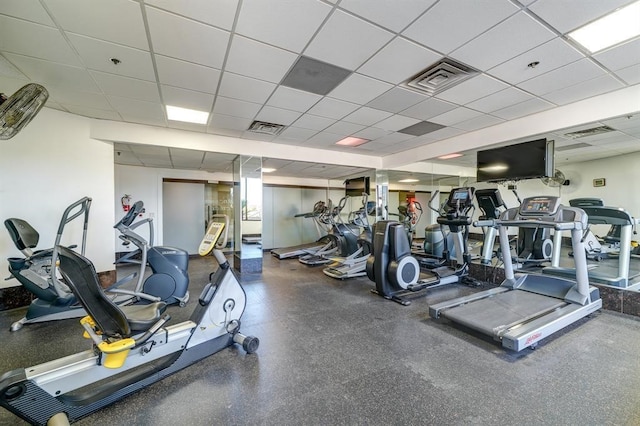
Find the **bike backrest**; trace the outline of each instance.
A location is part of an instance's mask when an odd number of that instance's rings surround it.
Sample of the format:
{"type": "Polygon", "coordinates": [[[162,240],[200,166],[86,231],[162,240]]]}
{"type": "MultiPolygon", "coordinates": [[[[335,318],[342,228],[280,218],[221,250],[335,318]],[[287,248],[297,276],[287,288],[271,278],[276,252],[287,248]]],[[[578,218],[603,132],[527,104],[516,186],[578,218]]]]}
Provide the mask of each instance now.
{"type": "Polygon", "coordinates": [[[39,241],[39,234],[29,223],[24,220],[15,218],[10,218],[3,221],[14,243],[19,250],[23,250],[32,249],[36,247],[39,241]]]}
{"type": "Polygon", "coordinates": [[[96,324],[97,328],[104,336],[122,338],[131,336],[131,328],[123,311],[109,299],[100,285],[98,277],[93,264],[85,257],[63,246],[57,247],[60,264],[59,269],[67,284],[96,324]]]}

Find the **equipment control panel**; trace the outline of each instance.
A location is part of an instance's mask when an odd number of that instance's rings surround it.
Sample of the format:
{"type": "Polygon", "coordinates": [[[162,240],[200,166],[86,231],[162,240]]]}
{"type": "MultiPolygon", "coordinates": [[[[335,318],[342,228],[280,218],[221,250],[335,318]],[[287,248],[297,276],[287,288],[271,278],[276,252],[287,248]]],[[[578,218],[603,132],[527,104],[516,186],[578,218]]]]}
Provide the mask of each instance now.
{"type": "Polygon", "coordinates": [[[560,201],[559,197],[551,196],[539,196],[535,197],[531,197],[524,199],[520,207],[519,215],[528,216],[551,216],[556,214],[560,205],[560,201]]]}

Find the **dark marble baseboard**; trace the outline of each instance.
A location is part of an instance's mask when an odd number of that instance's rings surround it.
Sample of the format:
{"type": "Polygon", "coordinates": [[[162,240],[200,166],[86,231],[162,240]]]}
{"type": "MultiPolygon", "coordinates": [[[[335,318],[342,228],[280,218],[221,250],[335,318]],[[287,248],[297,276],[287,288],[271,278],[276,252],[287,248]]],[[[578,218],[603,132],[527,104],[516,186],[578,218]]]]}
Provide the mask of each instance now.
{"type": "Polygon", "coordinates": [[[254,258],[243,258],[237,254],[234,254],[234,269],[241,273],[248,273],[252,274],[257,273],[262,273],[262,257],[254,258]]]}

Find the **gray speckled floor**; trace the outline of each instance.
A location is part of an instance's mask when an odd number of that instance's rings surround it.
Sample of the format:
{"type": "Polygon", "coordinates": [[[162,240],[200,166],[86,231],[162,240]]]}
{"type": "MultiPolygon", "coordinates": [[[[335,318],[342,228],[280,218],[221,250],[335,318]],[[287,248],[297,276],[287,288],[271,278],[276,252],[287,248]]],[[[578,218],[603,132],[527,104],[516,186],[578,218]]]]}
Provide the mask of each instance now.
{"type": "MultiPolygon", "coordinates": [[[[434,322],[428,315],[428,305],[473,291],[458,285],[440,288],[404,307],[370,294],[373,285],[365,277],[341,282],[324,276],[320,269],[307,267],[294,260],[279,261],[266,253],[262,275],[246,275],[241,278],[249,299],[243,320],[243,332],[259,336],[261,343],[257,354],[247,355],[240,348],[229,348],[78,422],[83,425],[109,424],[162,425],[262,424],[267,425],[332,425],[355,424],[380,425],[514,425],[640,425],[640,320],[603,311],[544,341],[535,349],[515,354],[506,352],[496,343],[447,323],[434,322]]],[[[0,372],[31,365],[88,348],[76,319],[28,326],[16,333],[8,333],[9,324],[24,313],[20,310],[0,313],[0,372]]],[[[190,268],[192,299],[186,308],[170,307],[173,323],[187,319],[214,263],[212,258],[191,260],[190,268]]],[[[21,422],[6,411],[0,408],[0,425],[15,425],[21,422]]]]}

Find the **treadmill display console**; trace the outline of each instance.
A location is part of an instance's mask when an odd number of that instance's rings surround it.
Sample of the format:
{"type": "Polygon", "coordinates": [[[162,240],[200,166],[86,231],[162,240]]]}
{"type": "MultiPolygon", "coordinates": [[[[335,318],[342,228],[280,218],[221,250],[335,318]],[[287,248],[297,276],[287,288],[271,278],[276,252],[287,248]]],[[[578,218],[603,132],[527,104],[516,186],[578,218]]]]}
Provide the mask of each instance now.
{"type": "Polygon", "coordinates": [[[560,205],[560,201],[558,197],[548,196],[543,196],[539,197],[530,197],[523,200],[520,210],[520,215],[541,216],[550,216],[556,213],[560,205]]]}
{"type": "Polygon", "coordinates": [[[466,209],[471,207],[473,202],[472,198],[473,196],[474,188],[464,187],[456,188],[452,190],[447,201],[448,206],[454,208],[462,209],[466,209]]]}

